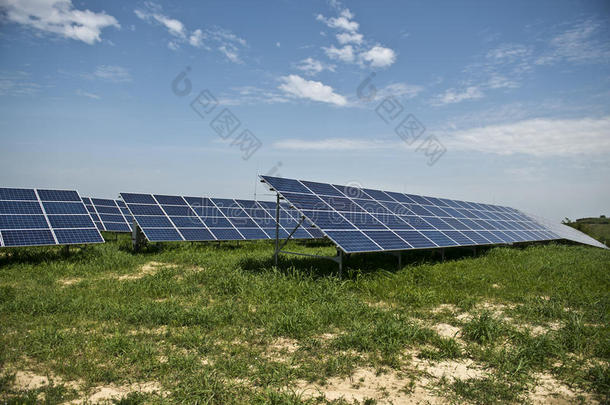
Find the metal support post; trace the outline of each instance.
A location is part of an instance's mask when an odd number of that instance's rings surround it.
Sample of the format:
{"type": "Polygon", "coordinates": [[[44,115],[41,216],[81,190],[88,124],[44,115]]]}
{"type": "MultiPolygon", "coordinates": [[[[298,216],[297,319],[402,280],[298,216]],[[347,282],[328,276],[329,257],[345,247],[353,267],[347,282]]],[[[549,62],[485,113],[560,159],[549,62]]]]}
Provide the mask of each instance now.
{"type": "Polygon", "coordinates": [[[276,268],[278,266],[279,246],[279,227],[280,205],[280,196],[278,192],[277,194],[276,207],[276,222],[275,243],[275,247],[274,260],[276,268]]]}
{"type": "Polygon", "coordinates": [[[138,225],[134,218],[134,220],[132,228],[132,247],[134,251],[139,251],[139,250],[143,243],[145,243],[141,229],[138,225]]]}

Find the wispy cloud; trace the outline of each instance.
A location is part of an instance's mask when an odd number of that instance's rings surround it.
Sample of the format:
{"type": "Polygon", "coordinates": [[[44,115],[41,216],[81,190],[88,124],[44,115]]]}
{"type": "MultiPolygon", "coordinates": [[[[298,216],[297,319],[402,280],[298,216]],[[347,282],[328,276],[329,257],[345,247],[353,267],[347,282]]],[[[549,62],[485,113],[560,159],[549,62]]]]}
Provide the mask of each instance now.
{"type": "Polygon", "coordinates": [[[437,96],[432,100],[431,104],[434,106],[439,106],[456,103],[463,101],[468,100],[478,99],[483,97],[483,93],[478,87],[474,86],[469,86],[462,89],[456,89],[454,88],[446,90],[444,93],[437,96]]]}
{"type": "Polygon", "coordinates": [[[164,27],[171,36],[167,44],[168,48],[172,50],[179,50],[182,45],[189,45],[196,48],[200,48],[208,50],[216,49],[228,60],[235,63],[243,63],[239,53],[243,48],[247,47],[247,43],[245,39],[241,38],[228,30],[217,27],[203,30],[199,28],[191,31],[179,20],[170,17],[164,14],[161,6],[155,3],[149,2],[145,2],[144,7],[133,10],[137,17],[151,24],[156,24],[164,27]]]}
{"type": "Polygon", "coordinates": [[[148,2],[146,9],[137,9],[134,11],[137,17],[145,21],[154,22],[158,23],[166,28],[171,35],[181,38],[185,38],[186,34],[186,30],[183,23],[176,19],[171,18],[161,13],[161,7],[153,3],[148,2]]]}
{"type": "Polygon", "coordinates": [[[339,106],[345,106],[347,103],[347,99],[342,95],[335,93],[333,88],[318,81],[307,80],[297,75],[289,75],[281,78],[282,84],[278,87],[287,94],[294,97],[327,103],[339,106]]]}
{"type": "Polygon", "coordinates": [[[0,96],[29,96],[38,93],[42,87],[40,84],[31,81],[29,73],[21,71],[0,71],[0,96]]]}
{"type": "Polygon", "coordinates": [[[91,45],[101,41],[101,34],[103,29],[110,27],[121,28],[116,18],[103,12],[94,12],[87,9],[83,10],[75,9],[71,0],[1,0],[0,8],[8,21],[41,31],[62,37],[81,41],[91,45]]]}
{"type": "Polygon", "coordinates": [[[87,92],[80,89],[77,89],[75,93],[76,95],[86,97],[92,99],[98,100],[102,98],[98,95],[94,93],[87,92]]]}
{"type": "Polygon", "coordinates": [[[573,24],[552,36],[536,34],[535,40],[528,44],[514,43],[502,43],[491,48],[484,55],[480,55],[477,61],[466,66],[461,91],[451,88],[436,97],[432,104],[439,106],[482,97],[493,90],[518,88],[539,67],[559,63],[586,64],[610,62],[610,43],[605,38],[601,23],[593,20],[585,20],[573,24]]]}
{"type": "MultiPolygon", "coordinates": [[[[542,158],[593,156],[610,154],[610,116],[599,118],[582,118],[567,120],[556,120],[548,118],[531,119],[503,125],[493,125],[457,131],[448,131],[435,133],[448,149],[464,151],[472,151],[496,155],[506,155],[519,154],[542,158]]],[[[281,150],[344,151],[397,150],[409,148],[405,143],[391,137],[373,139],[332,138],[314,139],[287,139],[275,142],[272,147],[281,150]]]]}
{"type": "Polygon", "coordinates": [[[129,82],[133,81],[131,75],[127,69],[123,67],[114,65],[99,65],[92,74],[88,75],[90,77],[116,83],[129,82]]]}
{"type": "Polygon", "coordinates": [[[297,69],[303,71],[307,75],[313,76],[325,70],[328,70],[334,72],[336,66],[332,64],[327,64],[320,61],[316,59],[309,57],[298,62],[295,66],[297,69]]]}
{"type": "Polygon", "coordinates": [[[424,90],[423,86],[405,83],[392,83],[380,89],[377,93],[375,100],[381,99],[390,96],[409,99],[413,98],[417,96],[424,90]]]}
{"type": "Polygon", "coordinates": [[[405,147],[405,144],[398,141],[378,140],[368,140],[344,138],[327,138],[318,140],[306,139],[287,139],[276,142],[272,145],[275,149],[284,150],[293,150],[326,151],[330,152],[345,151],[374,150],[385,150],[405,147]]]}
{"type": "Polygon", "coordinates": [[[291,98],[287,97],[284,92],[275,91],[254,86],[244,86],[240,87],[235,87],[230,90],[232,90],[230,94],[223,94],[219,99],[219,103],[223,105],[258,105],[263,104],[286,103],[291,101],[291,98]]]}
{"type": "Polygon", "coordinates": [[[610,153],[610,116],[599,118],[557,119],[542,118],[532,119],[501,125],[492,125],[447,133],[443,135],[443,141],[447,147],[462,150],[470,150],[501,155],[522,154],[544,157],[606,154],[610,153]]]}
{"type": "Polygon", "coordinates": [[[553,37],[550,41],[550,49],[537,59],[535,63],[539,65],[546,65],[566,61],[572,63],[607,63],[610,59],[610,43],[602,32],[602,38],[598,40],[595,36],[600,30],[600,24],[591,20],[587,20],[576,24],[563,32],[553,37]]]}

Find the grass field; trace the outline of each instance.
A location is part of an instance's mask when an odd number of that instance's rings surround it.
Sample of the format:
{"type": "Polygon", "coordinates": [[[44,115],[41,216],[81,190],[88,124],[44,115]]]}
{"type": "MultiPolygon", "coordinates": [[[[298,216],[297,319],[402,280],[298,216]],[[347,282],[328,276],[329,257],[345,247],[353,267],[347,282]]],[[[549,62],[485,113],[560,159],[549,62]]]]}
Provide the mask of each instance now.
{"type": "Polygon", "coordinates": [[[585,233],[601,242],[607,244],[605,245],[610,246],[610,219],[605,217],[601,218],[586,218],[578,219],[567,224],[585,233]]]}
{"type": "MultiPolygon", "coordinates": [[[[211,404],[244,403],[296,404],[301,403],[486,403],[608,402],[610,389],[610,252],[591,247],[554,244],[518,248],[497,247],[473,253],[466,249],[449,251],[445,261],[429,252],[411,253],[397,270],[395,257],[384,254],[351,256],[342,280],[336,276],[337,264],[312,258],[284,257],[278,270],[273,267],[271,242],[151,245],[141,253],[132,253],[127,235],[105,244],[72,250],[67,257],[57,247],[0,251],[0,403],[59,403],[74,400],[138,403],[188,403],[211,404]]],[[[334,254],[333,246],[323,243],[290,242],[289,249],[306,253],[334,254]]]]}

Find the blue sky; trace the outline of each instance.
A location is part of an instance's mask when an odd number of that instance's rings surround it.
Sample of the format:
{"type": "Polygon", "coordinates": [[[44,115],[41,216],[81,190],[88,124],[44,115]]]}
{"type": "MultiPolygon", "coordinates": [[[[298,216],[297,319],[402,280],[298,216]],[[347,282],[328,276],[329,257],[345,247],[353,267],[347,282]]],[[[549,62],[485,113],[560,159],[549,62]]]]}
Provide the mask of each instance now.
{"type": "Polygon", "coordinates": [[[257,174],[267,174],[508,205],[557,220],[610,213],[610,5],[603,1],[389,2],[290,1],[124,2],[120,1],[0,0],[0,182],[3,186],[77,188],[84,196],[115,197],[122,191],[252,198],[255,191],[260,199],[268,193],[257,181],[257,174]]]}

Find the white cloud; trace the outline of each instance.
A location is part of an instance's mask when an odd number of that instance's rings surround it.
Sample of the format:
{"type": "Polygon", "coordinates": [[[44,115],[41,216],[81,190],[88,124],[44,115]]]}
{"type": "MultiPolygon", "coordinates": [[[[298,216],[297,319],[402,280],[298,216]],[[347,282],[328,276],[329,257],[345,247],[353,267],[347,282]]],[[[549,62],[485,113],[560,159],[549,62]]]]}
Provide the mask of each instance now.
{"type": "Polygon", "coordinates": [[[92,75],[93,77],[108,81],[117,83],[120,82],[129,82],[133,80],[128,70],[120,66],[106,65],[101,65],[96,68],[92,75]]]}
{"type": "Polygon", "coordinates": [[[320,21],[327,25],[330,28],[344,30],[348,32],[356,32],[359,27],[358,23],[352,20],[354,16],[348,9],[343,9],[340,13],[339,17],[335,17],[327,18],[320,14],[316,18],[316,20],[320,21]]]}
{"type": "Polygon", "coordinates": [[[240,63],[242,62],[234,48],[226,45],[222,45],[217,49],[222,53],[231,61],[235,63],[240,63]]]}
{"type": "Polygon", "coordinates": [[[496,48],[489,50],[487,54],[487,58],[499,62],[514,62],[515,60],[522,59],[527,57],[531,54],[531,50],[525,46],[520,44],[502,44],[496,48]]]}
{"type": "Polygon", "coordinates": [[[75,93],[77,95],[93,99],[98,100],[102,98],[99,95],[81,90],[82,89],[77,89],[75,93]]]}
{"type": "Polygon", "coordinates": [[[28,96],[39,92],[42,86],[37,83],[31,81],[29,73],[21,71],[7,72],[9,71],[0,71],[0,96],[6,95],[11,96],[28,96]]]}
{"type": "Polygon", "coordinates": [[[599,118],[559,119],[542,118],[525,120],[508,124],[494,125],[453,132],[442,136],[443,142],[447,148],[476,151],[503,155],[518,154],[523,154],[543,157],[606,154],[610,153],[610,116],[599,118]]]}
{"type": "Polygon", "coordinates": [[[328,65],[310,57],[299,62],[296,66],[296,68],[302,71],[308,75],[315,75],[325,70],[334,71],[336,66],[332,65],[328,65]]]}
{"type": "MultiPolygon", "coordinates": [[[[599,118],[559,119],[542,118],[525,120],[509,124],[493,125],[465,130],[444,132],[435,134],[449,150],[473,151],[499,155],[521,154],[543,158],[560,157],[574,157],[610,154],[610,116],[599,118]]],[[[393,150],[409,147],[403,141],[389,138],[367,140],[348,138],[327,138],[323,139],[287,139],[273,143],[275,149],[292,150],[332,151],[393,150]]]]}
{"type": "Polygon", "coordinates": [[[318,81],[312,81],[304,79],[297,75],[291,75],[280,78],[284,82],[278,87],[288,94],[298,98],[303,98],[332,104],[340,106],[346,105],[347,101],[345,97],[334,92],[333,88],[318,81]]]}
{"type": "Polygon", "coordinates": [[[101,41],[101,33],[104,28],[110,27],[121,28],[116,18],[102,11],[98,13],[88,10],[79,10],[74,8],[71,0],[0,0],[0,8],[8,21],[71,39],[79,40],[91,45],[101,41]]]}
{"type": "Polygon", "coordinates": [[[198,47],[198,48],[203,46],[203,43],[204,35],[201,29],[195,29],[197,30],[193,31],[189,37],[189,43],[191,46],[198,47]]]}
{"type": "Polygon", "coordinates": [[[359,33],[340,33],[335,36],[340,44],[345,44],[350,43],[361,44],[363,40],[363,35],[359,33]]]}
{"type": "Polygon", "coordinates": [[[353,48],[351,45],[347,45],[342,48],[337,48],[331,45],[331,47],[323,48],[328,57],[332,59],[339,60],[349,63],[355,61],[353,48]]]}
{"type": "Polygon", "coordinates": [[[487,86],[492,89],[509,88],[516,88],[520,86],[518,82],[510,79],[500,74],[492,74],[488,81],[487,86]]]}
{"type": "Polygon", "coordinates": [[[345,138],[328,138],[316,140],[306,139],[288,139],[276,142],[273,145],[274,148],[284,150],[301,150],[324,151],[346,151],[369,150],[385,150],[403,147],[406,145],[398,141],[368,140],[364,140],[345,138]]]}
{"type": "Polygon", "coordinates": [[[386,86],[379,91],[377,95],[376,99],[383,98],[389,96],[400,97],[409,99],[417,96],[420,92],[424,90],[424,87],[417,85],[413,85],[405,83],[393,83],[386,86]]]}
{"type": "Polygon", "coordinates": [[[165,27],[171,35],[182,38],[185,38],[186,34],[185,28],[183,23],[177,19],[173,19],[167,16],[160,13],[160,7],[155,5],[151,3],[147,3],[148,10],[138,9],[134,10],[137,17],[145,21],[155,21],[165,27]]]}
{"type": "MultiPolygon", "coordinates": [[[[599,31],[600,24],[589,20],[575,25],[569,29],[551,39],[550,44],[551,50],[537,59],[535,63],[539,65],[545,65],[565,61],[575,63],[606,62],[610,60],[610,43],[606,40],[598,41],[593,37],[599,31]]],[[[603,32],[602,37],[606,38],[603,32]]]]}
{"type": "Polygon", "coordinates": [[[454,89],[450,89],[446,90],[444,94],[438,96],[432,101],[432,105],[439,106],[448,104],[457,103],[462,101],[482,98],[483,94],[479,88],[475,86],[470,86],[461,91],[454,89]]]}
{"type": "Polygon", "coordinates": [[[141,19],[149,23],[155,24],[156,23],[165,27],[173,39],[168,42],[168,48],[172,50],[178,50],[182,44],[188,44],[196,48],[203,48],[207,50],[216,49],[230,61],[236,63],[243,63],[239,54],[243,48],[247,47],[247,43],[245,39],[241,38],[230,31],[221,28],[205,29],[207,30],[197,29],[189,31],[181,21],[170,17],[163,14],[161,6],[151,2],[146,2],[144,8],[134,10],[135,14],[141,19]]]}
{"type": "Polygon", "coordinates": [[[223,105],[259,105],[262,103],[268,104],[281,103],[286,103],[292,100],[284,95],[284,93],[280,93],[276,91],[261,88],[253,86],[244,86],[232,88],[234,94],[222,95],[219,100],[219,103],[223,105]]]}
{"type": "Polygon", "coordinates": [[[395,62],[396,58],[396,53],[392,49],[383,47],[379,45],[376,45],[369,50],[360,54],[360,58],[365,61],[370,63],[371,67],[386,67],[391,65],[395,62]]]}

